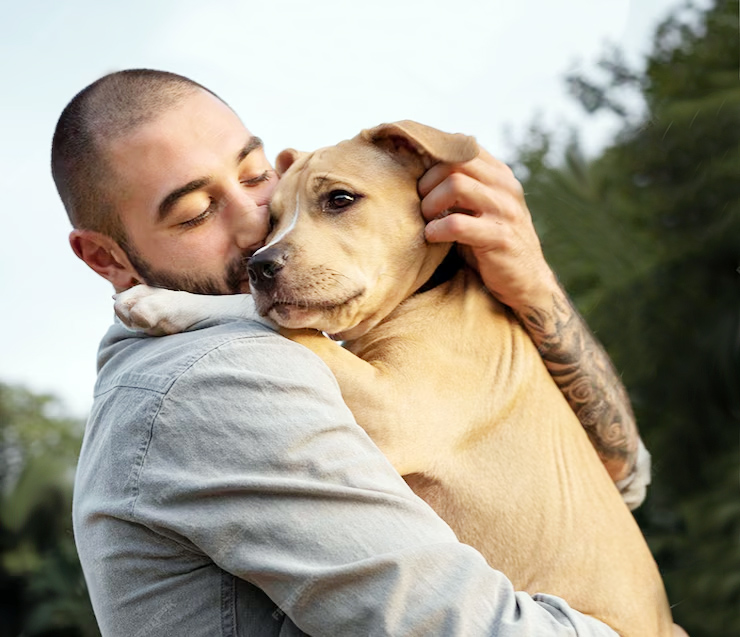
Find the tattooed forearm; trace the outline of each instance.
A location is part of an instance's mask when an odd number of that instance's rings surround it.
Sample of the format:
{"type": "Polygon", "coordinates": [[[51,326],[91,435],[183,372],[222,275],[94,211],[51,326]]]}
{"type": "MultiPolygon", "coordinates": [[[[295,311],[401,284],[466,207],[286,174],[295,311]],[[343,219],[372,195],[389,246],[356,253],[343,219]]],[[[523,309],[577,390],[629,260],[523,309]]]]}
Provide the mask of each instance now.
{"type": "Polygon", "coordinates": [[[585,429],[612,478],[618,480],[625,478],[635,466],[638,443],[637,429],[628,396],[607,354],[599,344],[565,294],[553,294],[551,307],[528,307],[515,312],[541,354],[547,368],[585,429]]]}

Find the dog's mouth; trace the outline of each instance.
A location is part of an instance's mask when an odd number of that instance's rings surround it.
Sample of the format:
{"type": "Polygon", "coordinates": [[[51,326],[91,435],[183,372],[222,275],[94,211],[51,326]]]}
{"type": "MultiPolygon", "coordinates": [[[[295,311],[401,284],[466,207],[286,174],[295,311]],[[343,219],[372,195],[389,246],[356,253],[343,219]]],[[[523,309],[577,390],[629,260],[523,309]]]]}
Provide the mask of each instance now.
{"type": "Polygon", "coordinates": [[[292,329],[311,328],[329,332],[345,329],[346,319],[342,320],[347,313],[352,313],[353,308],[365,293],[362,289],[339,299],[329,299],[319,300],[303,298],[277,296],[270,299],[257,299],[257,308],[260,314],[268,317],[283,327],[292,329]]]}

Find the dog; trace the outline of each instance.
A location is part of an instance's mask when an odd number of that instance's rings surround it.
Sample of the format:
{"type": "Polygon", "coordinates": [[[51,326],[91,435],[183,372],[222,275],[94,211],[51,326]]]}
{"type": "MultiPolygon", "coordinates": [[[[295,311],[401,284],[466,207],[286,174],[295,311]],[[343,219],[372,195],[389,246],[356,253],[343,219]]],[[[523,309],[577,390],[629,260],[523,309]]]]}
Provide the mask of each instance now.
{"type": "MultiPolygon", "coordinates": [[[[378,126],[337,145],[306,154],[289,149],[279,154],[275,166],[282,176],[271,203],[273,226],[266,245],[255,253],[249,264],[250,286],[258,311],[279,325],[285,335],[315,351],[331,368],[355,417],[411,487],[453,528],[460,540],[477,548],[493,567],[508,575],[517,590],[557,594],[579,611],[598,618],[625,637],[672,635],[671,615],[659,571],[639,529],[566,400],[553,381],[531,339],[510,312],[486,290],[476,272],[464,264],[450,244],[427,244],[416,181],[432,163],[468,161],[480,152],[474,139],[406,121],[378,126]],[[344,342],[343,348],[324,333],[344,342]]],[[[140,286],[118,297],[117,312],[129,325],[157,332],[179,331],[208,315],[239,312],[239,297],[205,298],[179,292],[155,291],[140,286]]]]}

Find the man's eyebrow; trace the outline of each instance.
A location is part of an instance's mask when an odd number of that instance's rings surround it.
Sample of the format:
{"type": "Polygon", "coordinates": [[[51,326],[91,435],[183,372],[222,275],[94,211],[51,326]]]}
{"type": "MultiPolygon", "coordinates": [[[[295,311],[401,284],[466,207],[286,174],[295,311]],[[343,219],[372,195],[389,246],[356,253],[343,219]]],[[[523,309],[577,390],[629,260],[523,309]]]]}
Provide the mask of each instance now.
{"type": "Polygon", "coordinates": [[[263,141],[258,137],[252,136],[247,143],[239,152],[237,156],[237,165],[241,163],[251,152],[255,150],[263,147],[263,141]]]}
{"type": "Polygon", "coordinates": [[[158,222],[164,221],[178,200],[186,195],[198,190],[202,188],[210,183],[210,178],[204,177],[190,182],[187,184],[170,192],[161,202],[158,209],[158,222]]]}

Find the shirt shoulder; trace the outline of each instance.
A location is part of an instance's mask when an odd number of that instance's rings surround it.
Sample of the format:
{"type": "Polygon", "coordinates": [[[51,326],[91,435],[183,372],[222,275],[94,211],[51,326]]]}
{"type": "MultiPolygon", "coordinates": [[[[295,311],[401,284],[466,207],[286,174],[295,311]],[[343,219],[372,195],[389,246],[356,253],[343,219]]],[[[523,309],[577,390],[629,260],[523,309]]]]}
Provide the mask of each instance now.
{"type": "Polygon", "coordinates": [[[272,365],[276,360],[297,357],[310,366],[318,366],[328,374],[328,370],[320,359],[303,347],[281,336],[272,328],[254,320],[225,319],[199,324],[197,328],[186,332],[160,337],[153,337],[127,329],[118,322],[111,327],[101,342],[98,355],[98,376],[94,392],[96,398],[116,388],[124,387],[145,390],[159,394],[167,394],[182,375],[212,374],[214,364],[225,372],[224,363],[232,362],[242,368],[259,368],[272,365]],[[240,355],[232,361],[227,353],[239,349],[240,355]]]}

